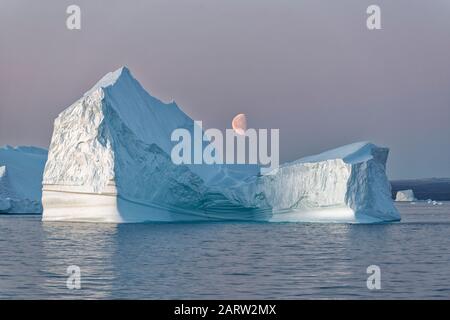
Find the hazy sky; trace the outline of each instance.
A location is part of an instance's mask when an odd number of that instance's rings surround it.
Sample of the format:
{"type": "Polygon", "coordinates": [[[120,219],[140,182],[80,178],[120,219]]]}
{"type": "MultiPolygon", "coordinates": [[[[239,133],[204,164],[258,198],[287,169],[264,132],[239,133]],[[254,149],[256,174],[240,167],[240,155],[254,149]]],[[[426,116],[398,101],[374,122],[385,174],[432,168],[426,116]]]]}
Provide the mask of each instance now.
{"type": "Polygon", "coordinates": [[[204,121],[206,127],[228,128],[235,113],[247,113],[250,128],[280,128],[280,149],[282,162],[360,140],[368,140],[391,148],[388,170],[390,178],[439,177],[450,176],[450,1],[380,0],[307,0],[218,0],[100,1],[0,0],[0,144],[48,146],[51,137],[53,121],[57,114],[76,100],[107,72],[125,64],[149,92],[165,101],[173,99],[194,119],[204,121]],[[366,9],[371,3],[381,6],[382,30],[369,31],[366,27],[366,9]],[[66,7],[74,3],[81,7],[81,31],[71,31],[66,28],[66,7]]]}

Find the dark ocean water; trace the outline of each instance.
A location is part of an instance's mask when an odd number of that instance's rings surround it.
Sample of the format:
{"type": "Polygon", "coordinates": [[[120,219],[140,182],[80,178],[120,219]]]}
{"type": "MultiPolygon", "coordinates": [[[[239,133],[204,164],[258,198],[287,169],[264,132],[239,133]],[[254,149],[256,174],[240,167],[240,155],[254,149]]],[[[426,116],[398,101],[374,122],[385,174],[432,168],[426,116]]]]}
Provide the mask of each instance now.
{"type": "Polygon", "coordinates": [[[401,223],[374,225],[276,223],[206,223],[184,224],[126,224],[120,225],[77,223],[42,223],[39,216],[0,216],[0,298],[5,299],[107,298],[196,299],[251,299],[354,298],[358,299],[405,298],[450,299],[450,203],[446,202],[441,206],[420,203],[398,205],[403,218],[401,223]],[[367,276],[366,270],[369,265],[378,265],[381,271],[381,290],[369,290],[366,284],[367,276]],[[81,290],[69,290],[66,285],[67,269],[71,265],[79,266],[81,271],[81,290]]]}

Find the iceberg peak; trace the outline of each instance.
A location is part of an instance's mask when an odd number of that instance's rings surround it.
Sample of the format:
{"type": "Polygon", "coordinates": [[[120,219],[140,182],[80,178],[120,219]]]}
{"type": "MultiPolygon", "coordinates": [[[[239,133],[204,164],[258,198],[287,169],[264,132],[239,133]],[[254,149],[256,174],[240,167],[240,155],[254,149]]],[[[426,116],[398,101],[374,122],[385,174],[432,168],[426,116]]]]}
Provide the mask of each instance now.
{"type": "Polygon", "coordinates": [[[109,72],[98,81],[90,90],[85,93],[85,96],[88,95],[96,90],[101,88],[104,89],[108,87],[110,87],[122,80],[129,79],[134,79],[130,71],[126,66],[123,66],[112,72],[109,72]]]}

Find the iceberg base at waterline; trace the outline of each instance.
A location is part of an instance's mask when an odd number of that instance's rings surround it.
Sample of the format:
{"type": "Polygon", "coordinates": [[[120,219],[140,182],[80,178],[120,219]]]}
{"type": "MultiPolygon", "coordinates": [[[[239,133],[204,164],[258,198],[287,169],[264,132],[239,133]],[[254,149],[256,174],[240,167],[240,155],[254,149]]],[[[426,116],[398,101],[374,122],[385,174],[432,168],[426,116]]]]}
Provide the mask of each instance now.
{"type": "Polygon", "coordinates": [[[309,209],[293,209],[277,212],[258,210],[237,210],[226,213],[211,213],[199,211],[189,211],[178,208],[163,208],[155,205],[132,201],[114,195],[98,194],[75,194],[71,192],[64,193],[62,198],[60,193],[44,192],[45,196],[43,201],[48,208],[42,221],[63,221],[105,223],[153,223],[161,222],[165,223],[182,222],[255,222],[290,223],[294,222],[307,223],[337,223],[362,224],[383,223],[400,221],[400,217],[393,217],[390,221],[363,214],[357,215],[354,210],[346,206],[309,209]]]}
{"type": "Polygon", "coordinates": [[[103,192],[99,193],[86,192],[83,188],[49,185],[45,185],[43,191],[43,204],[45,211],[43,218],[44,221],[66,221],[89,222],[122,223],[161,222],[189,222],[212,221],[224,221],[228,220],[239,221],[268,221],[270,212],[265,212],[263,217],[261,212],[255,215],[255,210],[249,210],[245,209],[237,210],[231,210],[228,212],[207,212],[199,210],[190,210],[186,208],[172,208],[168,206],[161,206],[156,204],[135,199],[128,199],[121,197],[118,193],[112,181],[103,192]]]}
{"type": "Polygon", "coordinates": [[[128,69],[124,67],[103,77],[97,84],[57,117],[43,177],[43,221],[81,221],[118,223],[129,222],[229,221],[283,221],[373,223],[398,221],[400,217],[391,198],[391,189],[385,173],[388,150],[367,142],[356,143],[282,165],[269,173],[261,174],[258,165],[240,165],[174,164],[170,156],[174,143],[171,139],[172,130],[183,128],[193,134],[196,124],[174,102],[165,103],[150,95],[132,76],[128,69]]]}

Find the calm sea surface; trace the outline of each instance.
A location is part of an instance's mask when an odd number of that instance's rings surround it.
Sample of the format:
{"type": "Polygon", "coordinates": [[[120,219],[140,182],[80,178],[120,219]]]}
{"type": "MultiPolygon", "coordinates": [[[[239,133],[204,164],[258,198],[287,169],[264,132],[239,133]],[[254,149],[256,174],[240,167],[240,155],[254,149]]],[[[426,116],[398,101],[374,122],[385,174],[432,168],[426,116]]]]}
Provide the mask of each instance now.
{"type": "Polygon", "coordinates": [[[127,298],[176,299],[248,299],[355,298],[360,299],[409,298],[450,299],[450,202],[445,202],[441,207],[423,203],[397,205],[403,218],[401,223],[374,225],[276,223],[206,223],[184,224],[130,224],[120,225],[77,223],[42,223],[39,216],[15,216],[0,215],[0,298],[89,299],[127,298]],[[378,265],[381,270],[381,290],[369,290],[366,285],[367,275],[366,270],[369,265],[378,265]],[[67,269],[71,265],[79,266],[81,271],[81,290],[69,290],[66,285],[67,269]]]}

